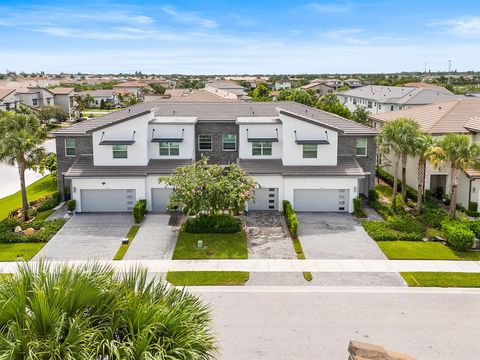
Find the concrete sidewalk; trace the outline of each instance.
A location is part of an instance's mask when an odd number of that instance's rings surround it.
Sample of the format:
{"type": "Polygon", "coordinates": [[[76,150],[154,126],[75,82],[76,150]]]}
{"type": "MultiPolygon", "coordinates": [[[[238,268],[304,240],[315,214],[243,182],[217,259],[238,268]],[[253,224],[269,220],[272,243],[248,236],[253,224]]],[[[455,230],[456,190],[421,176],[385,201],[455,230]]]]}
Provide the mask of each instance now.
{"type": "MultiPolygon", "coordinates": [[[[273,260],[259,259],[246,259],[244,260],[145,260],[97,261],[101,264],[109,264],[119,271],[127,271],[136,266],[147,268],[150,273],[163,273],[170,270],[179,271],[237,271],[260,272],[299,272],[308,271],[312,272],[375,273],[418,272],[457,272],[480,273],[480,261],[420,260],[365,260],[343,259],[305,260],[289,260],[277,259],[273,260]]],[[[11,273],[16,271],[17,262],[0,262],[0,273],[11,273]]],[[[90,263],[92,261],[48,261],[53,267],[64,264],[79,265],[90,263]]],[[[34,266],[35,261],[28,262],[34,266]]]]}

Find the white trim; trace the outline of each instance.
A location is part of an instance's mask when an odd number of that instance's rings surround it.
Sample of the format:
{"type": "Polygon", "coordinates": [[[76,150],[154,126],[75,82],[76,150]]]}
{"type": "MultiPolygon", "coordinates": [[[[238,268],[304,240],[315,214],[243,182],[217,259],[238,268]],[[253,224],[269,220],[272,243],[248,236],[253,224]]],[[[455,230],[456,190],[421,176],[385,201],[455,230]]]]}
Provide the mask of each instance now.
{"type": "Polygon", "coordinates": [[[72,137],[68,137],[67,139],[66,137],[64,143],[65,157],[76,157],[76,149],[77,147],[76,138],[72,137]],[[73,155],[68,155],[67,152],[67,140],[69,139],[71,139],[75,140],[75,154],[73,155]]]}
{"type": "Polygon", "coordinates": [[[364,137],[366,138],[356,138],[355,141],[355,156],[358,157],[367,157],[368,153],[368,138],[364,137]],[[359,155],[357,154],[357,150],[358,146],[357,145],[357,141],[361,139],[364,139],[365,141],[365,154],[361,155],[359,155]]]}
{"type": "Polygon", "coordinates": [[[222,150],[225,151],[237,151],[237,135],[235,134],[222,134],[222,150]],[[224,146],[225,142],[224,141],[224,136],[227,135],[233,135],[234,137],[234,142],[235,148],[233,149],[225,149],[224,146]]]}
{"type": "Polygon", "coordinates": [[[199,152],[208,151],[212,151],[213,147],[213,136],[210,134],[198,134],[197,141],[198,141],[198,145],[197,147],[199,152]],[[210,136],[210,149],[201,149],[200,146],[200,136],[210,136]]]}

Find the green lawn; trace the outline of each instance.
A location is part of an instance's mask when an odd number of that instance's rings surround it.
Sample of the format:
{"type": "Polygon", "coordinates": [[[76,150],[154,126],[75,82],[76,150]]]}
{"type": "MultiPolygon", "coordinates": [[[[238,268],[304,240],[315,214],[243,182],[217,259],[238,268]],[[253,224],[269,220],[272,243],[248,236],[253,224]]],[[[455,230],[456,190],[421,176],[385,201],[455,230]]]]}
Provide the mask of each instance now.
{"type": "Polygon", "coordinates": [[[388,258],[392,260],[400,260],[404,259],[411,260],[480,260],[480,252],[457,252],[442,244],[433,242],[401,241],[379,241],[377,244],[388,258]]]}
{"type": "Polygon", "coordinates": [[[139,229],[140,225],[133,225],[130,229],[126,236],[126,237],[129,241],[128,244],[121,244],[119,249],[113,259],[114,260],[122,260],[130,245],[133,240],[139,229]]]}
{"type": "Polygon", "coordinates": [[[247,259],[248,255],[247,240],[246,235],[243,231],[238,233],[228,234],[195,234],[187,233],[182,230],[179,234],[174,252],[172,258],[173,260],[184,259],[247,259]],[[205,249],[197,249],[197,240],[203,240],[205,249]]]}
{"type": "MultiPolygon", "coordinates": [[[[57,191],[57,184],[55,178],[50,174],[33,183],[27,187],[27,197],[29,201],[35,200],[52,194],[57,191]]],[[[0,220],[2,220],[8,216],[11,211],[17,208],[21,207],[21,195],[20,191],[6,197],[0,199],[0,220]]]]}
{"type": "Polygon", "coordinates": [[[41,250],[46,243],[0,243],[0,261],[4,262],[22,260],[29,260],[41,250]]]}
{"type": "Polygon", "coordinates": [[[53,213],[56,211],[54,209],[50,209],[42,212],[38,212],[35,217],[35,220],[38,221],[42,221],[44,220],[53,213]]]}
{"type": "Polygon", "coordinates": [[[402,272],[401,274],[409,286],[414,287],[480,287],[480,273],[467,273],[445,272],[402,272]]]}
{"type": "Polygon", "coordinates": [[[179,271],[171,271],[167,273],[166,280],[173,285],[182,286],[236,286],[243,285],[249,278],[249,272],[244,272],[234,271],[230,272],[226,271],[187,271],[183,272],[179,271]]]}

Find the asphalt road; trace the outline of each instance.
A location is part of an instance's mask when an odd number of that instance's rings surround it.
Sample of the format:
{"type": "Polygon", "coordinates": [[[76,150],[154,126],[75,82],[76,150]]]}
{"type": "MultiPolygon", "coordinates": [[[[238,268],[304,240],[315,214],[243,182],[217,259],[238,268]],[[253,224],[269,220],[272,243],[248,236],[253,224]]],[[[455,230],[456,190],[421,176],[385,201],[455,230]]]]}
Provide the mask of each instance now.
{"type": "Polygon", "coordinates": [[[480,290],[475,290],[367,288],[279,288],[271,287],[267,289],[249,288],[227,289],[197,288],[191,290],[198,293],[212,306],[215,330],[218,334],[222,358],[230,360],[275,359],[307,359],[346,360],[348,343],[352,339],[381,345],[391,350],[407,353],[418,359],[447,360],[478,359],[480,352],[480,290]]]}

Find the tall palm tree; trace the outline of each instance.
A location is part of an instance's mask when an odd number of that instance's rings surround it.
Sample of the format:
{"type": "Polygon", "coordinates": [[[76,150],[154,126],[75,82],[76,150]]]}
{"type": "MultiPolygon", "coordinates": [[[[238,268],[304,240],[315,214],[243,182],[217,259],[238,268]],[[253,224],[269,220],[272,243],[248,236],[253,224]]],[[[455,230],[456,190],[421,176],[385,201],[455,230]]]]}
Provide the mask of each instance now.
{"type": "Polygon", "coordinates": [[[101,360],[114,359],[213,359],[218,353],[213,333],[209,308],[201,303],[197,297],[179,289],[167,287],[157,279],[148,280],[146,271],[135,268],[123,275],[117,275],[112,267],[93,264],[70,267],[66,265],[53,267],[41,262],[36,265],[21,264],[18,274],[4,280],[0,284],[0,359],[51,359],[55,360],[96,359],[101,360]]]}
{"type": "Polygon", "coordinates": [[[47,128],[33,115],[9,113],[4,113],[0,119],[0,160],[12,166],[17,166],[20,180],[22,200],[23,217],[24,221],[28,220],[28,204],[25,181],[25,171],[38,165],[42,159],[46,157],[46,153],[42,145],[47,137],[47,128]]]}
{"type": "Polygon", "coordinates": [[[426,162],[430,160],[435,142],[431,135],[419,131],[414,143],[414,151],[411,155],[418,156],[417,171],[418,188],[417,207],[418,212],[422,214],[423,208],[423,204],[424,186],[426,167],[426,162]]]}
{"type": "Polygon", "coordinates": [[[382,128],[379,138],[379,145],[380,151],[384,154],[390,154],[393,156],[394,176],[392,207],[393,211],[396,211],[396,201],[398,177],[398,169],[401,159],[402,167],[402,194],[405,200],[406,196],[406,164],[409,154],[411,154],[413,150],[413,143],[419,130],[419,125],[414,120],[406,118],[398,118],[385,124],[382,128]]]}
{"type": "Polygon", "coordinates": [[[463,135],[451,133],[440,139],[436,147],[432,148],[432,156],[431,161],[434,166],[437,166],[442,163],[448,163],[451,168],[450,180],[451,184],[450,189],[450,197],[451,201],[449,211],[449,218],[455,218],[457,195],[457,189],[459,182],[461,173],[469,169],[478,167],[480,164],[480,147],[476,144],[470,144],[470,140],[467,135],[463,135]]]}

